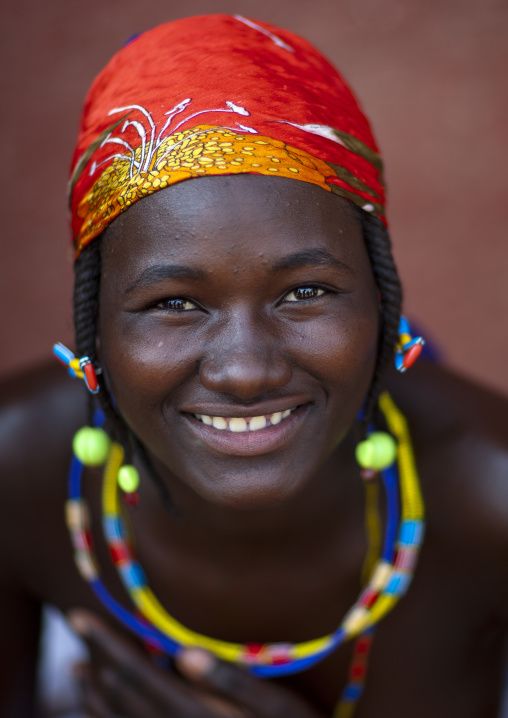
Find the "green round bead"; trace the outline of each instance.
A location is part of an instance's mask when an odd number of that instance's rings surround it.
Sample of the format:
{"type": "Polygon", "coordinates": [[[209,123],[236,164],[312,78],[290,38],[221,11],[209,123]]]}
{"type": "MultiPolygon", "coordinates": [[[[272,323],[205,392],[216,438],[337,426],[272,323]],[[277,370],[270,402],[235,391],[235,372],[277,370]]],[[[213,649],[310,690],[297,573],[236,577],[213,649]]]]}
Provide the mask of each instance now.
{"type": "Polygon", "coordinates": [[[363,468],[371,468],[371,464],[374,458],[375,448],[373,444],[367,439],[363,441],[358,443],[355,450],[356,459],[359,465],[363,468]]]}
{"type": "Polygon", "coordinates": [[[85,466],[98,466],[104,464],[108,457],[110,446],[110,439],[108,435],[103,429],[90,427],[86,426],[81,428],[74,436],[72,446],[75,455],[85,466]]]}
{"type": "Polygon", "coordinates": [[[386,468],[395,462],[397,455],[397,445],[392,436],[384,432],[373,432],[366,440],[359,443],[356,448],[356,458],[359,465],[366,469],[372,469],[378,471],[386,468]]]}
{"type": "Polygon", "coordinates": [[[117,477],[118,484],[123,491],[127,493],[134,493],[138,488],[140,480],[139,474],[136,468],[131,465],[125,465],[120,467],[117,477]]]}

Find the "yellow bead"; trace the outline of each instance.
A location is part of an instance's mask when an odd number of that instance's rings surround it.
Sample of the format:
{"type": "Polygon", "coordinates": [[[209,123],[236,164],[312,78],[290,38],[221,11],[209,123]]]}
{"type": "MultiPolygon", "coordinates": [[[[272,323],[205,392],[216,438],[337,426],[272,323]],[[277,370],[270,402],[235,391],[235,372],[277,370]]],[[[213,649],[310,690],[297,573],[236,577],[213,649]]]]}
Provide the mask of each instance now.
{"type": "Polygon", "coordinates": [[[133,493],[138,489],[140,478],[137,469],[131,465],[124,465],[118,470],[117,480],[120,487],[125,493],[133,493]]]}
{"type": "Polygon", "coordinates": [[[88,427],[83,427],[74,436],[72,445],[75,456],[86,466],[98,466],[104,464],[108,456],[110,448],[110,439],[107,433],[103,429],[88,427]]]}
{"type": "Polygon", "coordinates": [[[393,464],[397,455],[397,445],[392,436],[384,432],[373,432],[366,440],[359,443],[356,448],[356,459],[360,466],[365,469],[381,470],[393,464]]]}

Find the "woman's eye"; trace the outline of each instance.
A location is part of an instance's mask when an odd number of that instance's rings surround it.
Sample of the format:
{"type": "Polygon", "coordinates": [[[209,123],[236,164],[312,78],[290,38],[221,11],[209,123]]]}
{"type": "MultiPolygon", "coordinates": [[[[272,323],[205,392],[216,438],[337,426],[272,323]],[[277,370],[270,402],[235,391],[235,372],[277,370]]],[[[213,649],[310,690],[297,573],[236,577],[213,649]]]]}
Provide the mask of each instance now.
{"type": "Polygon", "coordinates": [[[295,289],[286,295],[284,299],[286,301],[296,302],[298,301],[314,299],[324,294],[325,290],[315,286],[302,286],[295,289]]]}
{"type": "Polygon", "coordinates": [[[178,312],[193,310],[197,308],[195,304],[189,300],[182,298],[173,298],[169,299],[166,299],[160,302],[156,306],[156,308],[168,310],[178,312]]]}

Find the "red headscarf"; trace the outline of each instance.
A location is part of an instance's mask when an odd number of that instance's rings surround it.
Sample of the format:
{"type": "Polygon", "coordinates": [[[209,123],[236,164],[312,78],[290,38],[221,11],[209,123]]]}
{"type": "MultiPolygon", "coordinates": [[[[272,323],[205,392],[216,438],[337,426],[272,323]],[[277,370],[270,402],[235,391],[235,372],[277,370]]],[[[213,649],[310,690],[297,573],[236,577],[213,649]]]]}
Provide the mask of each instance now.
{"type": "Polygon", "coordinates": [[[346,198],[384,221],[385,200],[381,159],[368,122],[352,92],[332,65],[308,42],[290,32],[239,16],[213,15],[188,18],[169,23],[142,34],[118,52],[96,78],[86,98],[70,179],[70,201],[74,242],[78,253],[135,200],[182,180],[213,174],[251,173],[287,177],[313,183],[346,198]]]}

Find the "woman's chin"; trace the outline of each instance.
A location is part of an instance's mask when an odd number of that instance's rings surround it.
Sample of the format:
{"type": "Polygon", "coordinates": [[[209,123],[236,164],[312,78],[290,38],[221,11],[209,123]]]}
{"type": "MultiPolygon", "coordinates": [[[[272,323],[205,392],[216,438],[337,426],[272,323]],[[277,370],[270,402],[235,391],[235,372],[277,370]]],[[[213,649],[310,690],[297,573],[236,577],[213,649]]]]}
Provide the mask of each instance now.
{"type": "Polygon", "coordinates": [[[268,510],[277,508],[290,502],[301,490],[300,482],[283,480],[279,476],[271,481],[266,475],[256,476],[254,471],[251,476],[241,476],[235,475],[230,477],[210,478],[193,483],[193,491],[209,504],[228,509],[243,511],[251,511],[268,510]]]}

